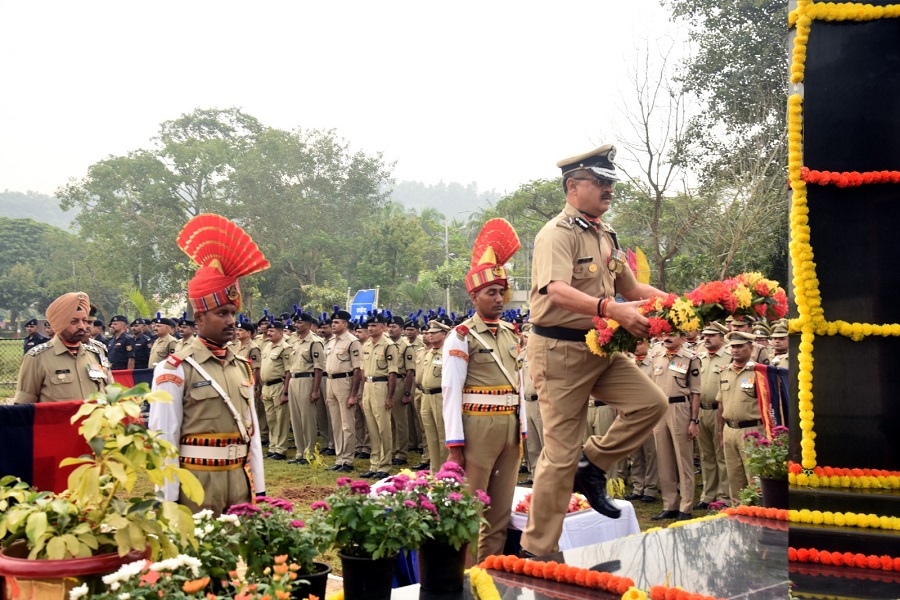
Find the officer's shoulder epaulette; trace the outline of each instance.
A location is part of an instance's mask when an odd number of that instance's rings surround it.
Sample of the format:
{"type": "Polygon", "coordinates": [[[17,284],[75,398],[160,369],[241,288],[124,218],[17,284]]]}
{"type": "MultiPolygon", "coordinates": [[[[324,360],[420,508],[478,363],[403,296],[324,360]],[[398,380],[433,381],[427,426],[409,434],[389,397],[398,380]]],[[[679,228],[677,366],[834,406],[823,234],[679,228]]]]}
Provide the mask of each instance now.
{"type": "Polygon", "coordinates": [[[469,332],[469,325],[471,320],[467,319],[466,321],[456,326],[454,330],[459,338],[461,340],[465,340],[469,332]]]}
{"type": "Polygon", "coordinates": [[[102,352],[101,348],[93,342],[83,344],[86,350],[90,351],[102,356],[103,352],[102,352]]]}
{"type": "Polygon", "coordinates": [[[556,217],[556,227],[562,227],[568,229],[572,229],[575,227],[574,222],[574,217],[568,217],[562,218],[556,217]]]}
{"type": "Polygon", "coordinates": [[[499,322],[501,327],[502,327],[508,330],[515,332],[515,328],[513,324],[507,321],[500,320],[499,322]]]}
{"type": "Polygon", "coordinates": [[[164,362],[164,368],[166,369],[173,370],[178,368],[183,360],[183,358],[180,358],[174,354],[170,354],[164,362]]]}
{"type": "Polygon", "coordinates": [[[35,346],[26,354],[29,356],[35,356],[47,350],[50,346],[48,342],[46,342],[35,346]]]}
{"type": "Polygon", "coordinates": [[[610,224],[606,222],[602,221],[600,222],[605,231],[611,233],[615,233],[615,231],[611,224],[610,224]]]}
{"type": "Polygon", "coordinates": [[[242,361],[246,363],[250,363],[250,359],[246,357],[245,357],[235,354],[235,359],[242,361]]]}

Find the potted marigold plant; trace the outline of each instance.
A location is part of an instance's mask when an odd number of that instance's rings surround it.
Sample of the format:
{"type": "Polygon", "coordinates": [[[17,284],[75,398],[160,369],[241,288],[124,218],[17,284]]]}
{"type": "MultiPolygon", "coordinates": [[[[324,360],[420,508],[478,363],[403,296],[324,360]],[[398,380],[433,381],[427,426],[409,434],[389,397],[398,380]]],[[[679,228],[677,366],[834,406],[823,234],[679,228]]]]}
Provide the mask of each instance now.
{"type": "Polygon", "coordinates": [[[179,536],[192,541],[194,526],[190,510],[173,502],[160,502],[153,492],[135,496],[134,484],[141,478],[159,486],[177,475],[183,493],[195,502],[202,502],[203,490],[196,478],[188,471],[178,466],[177,449],[155,432],[149,431],[140,420],[140,402],[171,402],[169,394],[150,391],[145,383],[128,390],[115,384],[87,399],[73,417],[91,450],[91,454],[63,460],[60,466],[77,465],[69,477],[67,489],[58,494],[32,490],[28,484],[12,477],[0,478],[0,573],[27,595],[34,579],[55,578],[58,598],[76,585],[79,578],[113,571],[122,564],[144,556],[169,557],[179,554],[172,537],[179,536]]]}
{"type": "Polygon", "coordinates": [[[744,436],[745,451],[750,471],[760,479],[761,497],[761,504],[767,507],[788,508],[788,493],[787,462],[788,458],[789,432],[788,428],[781,426],[776,426],[772,431],[772,438],[768,439],[765,435],[755,431],[748,432],[744,436]]]}

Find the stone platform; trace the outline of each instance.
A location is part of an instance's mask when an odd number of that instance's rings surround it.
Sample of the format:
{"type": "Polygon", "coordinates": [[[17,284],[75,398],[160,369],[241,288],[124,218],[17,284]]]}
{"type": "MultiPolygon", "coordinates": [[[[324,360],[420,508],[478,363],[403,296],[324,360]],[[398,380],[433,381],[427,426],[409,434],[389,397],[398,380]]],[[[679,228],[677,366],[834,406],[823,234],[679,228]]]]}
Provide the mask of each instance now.
{"type": "MultiPolygon", "coordinates": [[[[688,591],[725,599],[782,600],[788,597],[787,523],[762,519],[724,517],[582,547],[539,558],[586,568],[593,568],[633,579],[638,587],[648,589],[654,585],[680,586],[688,591]]],[[[532,598],[536,600],[618,598],[614,595],[586,588],[491,570],[490,574],[502,598],[532,598]]],[[[424,593],[415,585],[395,589],[391,597],[395,600],[476,600],[467,583],[461,594],[440,596],[424,593]]]]}

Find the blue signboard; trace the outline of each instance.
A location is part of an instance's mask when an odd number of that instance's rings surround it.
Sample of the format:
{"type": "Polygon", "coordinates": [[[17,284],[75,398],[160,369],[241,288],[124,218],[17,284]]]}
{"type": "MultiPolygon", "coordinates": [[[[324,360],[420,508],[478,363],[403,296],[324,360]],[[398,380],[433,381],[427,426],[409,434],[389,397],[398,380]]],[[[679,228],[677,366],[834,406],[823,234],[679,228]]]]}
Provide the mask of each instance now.
{"type": "Polygon", "coordinates": [[[367,312],[376,308],[377,298],[377,289],[368,289],[366,290],[359,290],[354,297],[349,306],[348,312],[350,312],[352,318],[355,319],[361,316],[366,316],[367,312]]]}

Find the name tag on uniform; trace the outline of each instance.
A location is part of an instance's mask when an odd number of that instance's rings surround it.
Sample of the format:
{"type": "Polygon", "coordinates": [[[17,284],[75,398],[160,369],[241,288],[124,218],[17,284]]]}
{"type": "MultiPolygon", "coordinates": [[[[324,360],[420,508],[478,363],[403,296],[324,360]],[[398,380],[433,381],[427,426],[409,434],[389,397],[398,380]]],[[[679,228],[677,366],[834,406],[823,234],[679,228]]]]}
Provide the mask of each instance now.
{"type": "Polygon", "coordinates": [[[442,365],[442,359],[439,357],[435,357],[435,358],[433,361],[433,365],[440,366],[442,365]]]}
{"type": "Polygon", "coordinates": [[[71,372],[70,369],[62,369],[58,370],[55,370],[55,374],[59,375],[63,374],[67,374],[71,372]]]}
{"type": "Polygon", "coordinates": [[[478,350],[479,353],[489,353],[493,352],[493,349],[487,348],[483,348],[478,350]]]}
{"type": "Polygon", "coordinates": [[[593,257],[591,256],[587,256],[589,257],[580,257],[576,259],[576,264],[582,264],[589,263],[593,261],[593,257]]]}
{"type": "Polygon", "coordinates": [[[668,368],[673,371],[683,375],[687,373],[688,365],[683,363],[671,363],[668,368]]]}
{"type": "Polygon", "coordinates": [[[212,381],[203,380],[205,381],[200,381],[192,384],[190,388],[199,388],[212,385],[212,381]]]}

